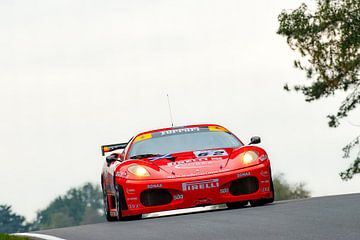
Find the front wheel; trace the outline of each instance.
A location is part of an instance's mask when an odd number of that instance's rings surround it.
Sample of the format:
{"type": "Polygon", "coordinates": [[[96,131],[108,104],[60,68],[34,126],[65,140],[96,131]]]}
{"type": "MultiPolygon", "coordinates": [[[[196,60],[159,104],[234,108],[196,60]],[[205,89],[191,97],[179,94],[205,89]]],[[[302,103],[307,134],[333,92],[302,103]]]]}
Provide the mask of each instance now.
{"type": "Polygon", "coordinates": [[[117,213],[117,220],[121,221],[123,219],[122,214],[121,199],[122,195],[121,194],[118,186],[115,186],[115,201],[117,213]]]}
{"type": "Polygon", "coordinates": [[[270,181],[270,190],[272,193],[272,197],[270,198],[254,200],[250,201],[251,206],[253,207],[260,206],[274,202],[275,194],[272,178],[271,176],[270,181]]]}
{"type": "Polygon", "coordinates": [[[116,217],[114,217],[110,215],[109,202],[109,200],[105,190],[103,186],[103,195],[104,207],[104,211],[106,219],[106,220],[110,222],[116,221],[119,219],[116,217]]]}
{"type": "Polygon", "coordinates": [[[228,208],[229,209],[234,209],[241,208],[247,205],[248,203],[248,201],[240,201],[238,202],[232,202],[226,203],[226,205],[228,208]]]}
{"type": "Polygon", "coordinates": [[[142,214],[138,215],[125,216],[127,217],[122,216],[122,203],[121,199],[123,198],[123,194],[124,194],[118,186],[116,186],[115,189],[115,198],[116,204],[117,216],[117,220],[120,221],[125,221],[138,220],[142,218],[142,214]]]}

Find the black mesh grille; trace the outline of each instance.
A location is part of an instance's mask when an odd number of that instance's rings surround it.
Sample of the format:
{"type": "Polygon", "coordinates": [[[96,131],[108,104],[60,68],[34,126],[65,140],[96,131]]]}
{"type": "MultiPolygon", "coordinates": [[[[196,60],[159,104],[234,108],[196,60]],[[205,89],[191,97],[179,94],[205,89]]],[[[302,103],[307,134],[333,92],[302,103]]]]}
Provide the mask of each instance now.
{"type": "Polygon", "coordinates": [[[238,179],[231,183],[230,188],[229,190],[232,195],[240,195],[249,194],[253,193],[257,191],[259,187],[259,185],[258,181],[256,177],[248,177],[244,178],[238,179]]]}
{"type": "Polygon", "coordinates": [[[145,206],[155,206],[167,204],[171,202],[172,198],[171,194],[165,189],[150,189],[142,192],[140,197],[141,203],[145,206]]]}

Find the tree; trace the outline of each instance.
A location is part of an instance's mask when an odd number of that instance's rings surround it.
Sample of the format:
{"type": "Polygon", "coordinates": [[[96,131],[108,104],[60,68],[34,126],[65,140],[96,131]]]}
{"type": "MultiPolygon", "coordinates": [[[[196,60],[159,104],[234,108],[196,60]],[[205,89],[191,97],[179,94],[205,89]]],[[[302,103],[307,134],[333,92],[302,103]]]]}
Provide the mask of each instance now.
{"type": "Polygon", "coordinates": [[[10,233],[25,232],[28,230],[28,226],[25,222],[25,218],[12,212],[11,206],[7,205],[0,205],[0,233],[10,233]]]}
{"type": "Polygon", "coordinates": [[[305,188],[306,184],[301,182],[294,185],[290,185],[284,178],[284,174],[280,173],[281,174],[277,174],[273,177],[273,181],[275,192],[275,200],[283,200],[296,199],[309,198],[310,196],[310,191],[306,189],[305,188]]]}
{"type": "Polygon", "coordinates": [[[33,230],[38,229],[44,229],[62,227],[73,226],[82,224],[102,222],[104,218],[102,212],[103,206],[102,193],[99,187],[87,182],[86,184],[78,188],[70,188],[64,196],[60,196],[50,203],[48,207],[42,210],[37,213],[37,218],[33,224],[33,230]]]}
{"type": "MultiPolygon", "coordinates": [[[[287,38],[288,45],[294,50],[299,52],[303,60],[295,60],[293,65],[297,68],[305,71],[306,75],[309,80],[308,84],[296,85],[290,88],[287,84],[284,86],[285,90],[294,90],[300,92],[305,96],[305,100],[310,102],[322,98],[328,97],[340,91],[347,92],[348,94],[339,107],[336,114],[329,115],[329,127],[338,127],[341,119],[347,117],[349,113],[357,107],[360,102],[360,79],[359,75],[360,69],[360,0],[316,0],[317,6],[316,11],[310,11],[304,2],[299,8],[289,12],[283,11],[279,16],[279,28],[277,33],[287,38]]],[[[348,169],[339,174],[344,181],[350,179],[356,174],[360,172],[360,151],[354,161],[348,169]]],[[[359,145],[359,135],[353,141],[343,148],[344,154],[344,158],[348,158],[351,150],[357,145],[359,145]]]]}

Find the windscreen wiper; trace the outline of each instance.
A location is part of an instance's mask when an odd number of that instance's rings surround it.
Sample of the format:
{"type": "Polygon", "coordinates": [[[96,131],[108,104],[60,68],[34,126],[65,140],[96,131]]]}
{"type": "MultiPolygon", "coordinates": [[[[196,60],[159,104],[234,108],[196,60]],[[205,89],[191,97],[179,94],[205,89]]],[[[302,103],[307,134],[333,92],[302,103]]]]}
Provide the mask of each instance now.
{"type": "Polygon", "coordinates": [[[151,161],[162,159],[167,159],[171,161],[175,161],[176,157],[172,156],[169,152],[168,154],[164,154],[156,156],[152,158],[149,158],[149,160],[153,160],[151,161]]]}
{"type": "Polygon", "coordinates": [[[150,154],[142,154],[131,156],[130,159],[139,159],[153,157],[159,156],[162,154],[154,154],[148,153],[150,154]]]}
{"type": "Polygon", "coordinates": [[[148,159],[152,161],[156,160],[163,159],[169,159],[167,160],[173,161],[177,158],[175,157],[170,154],[138,154],[140,155],[131,156],[130,159],[135,159],[150,158],[148,159]]]}

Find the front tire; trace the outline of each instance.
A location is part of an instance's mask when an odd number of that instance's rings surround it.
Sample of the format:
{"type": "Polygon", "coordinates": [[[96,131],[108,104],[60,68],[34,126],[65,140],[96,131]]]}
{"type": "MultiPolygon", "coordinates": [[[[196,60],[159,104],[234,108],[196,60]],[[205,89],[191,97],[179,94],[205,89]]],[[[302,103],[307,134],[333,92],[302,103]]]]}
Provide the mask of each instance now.
{"type": "Polygon", "coordinates": [[[248,201],[242,201],[238,202],[232,202],[226,203],[226,205],[228,208],[229,209],[235,209],[242,208],[248,204],[248,201]]]}
{"type": "Polygon", "coordinates": [[[116,184],[115,189],[115,201],[117,213],[117,220],[121,221],[123,219],[122,215],[122,211],[121,208],[122,210],[121,197],[122,197],[118,186],[116,184]]]}
{"type": "MultiPolygon", "coordinates": [[[[260,206],[274,202],[275,194],[272,178],[271,176],[270,181],[270,190],[272,193],[272,197],[270,198],[255,200],[250,201],[251,206],[254,207],[260,206]]],[[[271,175],[271,170],[270,173],[271,175]]]]}
{"type": "Polygon", "coordinates": [[[110,215],[109,202],[109,200],[105,190],[103,186],[103,193],[104,209],[105,217],[108,222],[118,221],[117,220],[119,219],[116,217],[114,217],[110,215]]]}
{"type": "Polygon", "coordinates": [[[115,198],[117,214],[117,220],[120,221],[125,221],[138,220],[142,218],[142,215],[133,215],[125,217],[122,216],[122,203],[121,199],[123,198],[123,192],[121,191],[120,190],[118,186],[116,184],[115,191],[115,198]]]}

